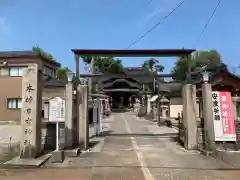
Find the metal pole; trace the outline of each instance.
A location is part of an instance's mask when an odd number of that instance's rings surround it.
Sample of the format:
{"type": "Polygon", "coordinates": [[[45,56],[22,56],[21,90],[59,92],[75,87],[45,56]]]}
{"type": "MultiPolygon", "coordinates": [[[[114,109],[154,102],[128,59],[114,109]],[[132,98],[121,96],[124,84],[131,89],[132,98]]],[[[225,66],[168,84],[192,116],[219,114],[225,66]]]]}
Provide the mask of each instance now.
{"type": "Polygon", "coordinates": [[[59,123],[57,120],[56,125],[56,151],[59,151],[59,123]]]}
{"type": "Polygon", "coordinates": [[[158,126],[160,126],[160,119],[161,121],[160,116],[160,99],[161,101],[160,94],[160,90],[159,92],[160,86],[159,88],[160,84],[158,82],[158,89],[157,87],[158,95],[158,104],[157,102],[158,108],[158,126]]]}
{"type": "Polygon", "coordinates": [[[80,66],[79,59],[79,55],[75,55],[76,71],[77,85],[79,84],[79,77],[80,73],[79,66],[80,66]]]}
{"type": "Polygon", "coordinates": [[[184,57],[187,58],[187,66],[188,64],[187,71],[187,82],[190,83],[191,83],[191,64],[190,59],[191,61],[190,56],[189,56],[184,57]]]}
{"type": "Polygon", "coordinates": [[[161,96],[160,92],[158,92],[158,100],[159,98],[158,103],[158,124],[160,127],[161,121],[161,112],[160,114],[161,108],[161,102],[162,94],[161,96]]]}
{"type": "MultiPolygon", "coordinates": [[[[90,76],[89,81],[89,97],[92,98],[92,79],[90,76]]],[[[90,69],[91,74],[94,74],[94,55],[91,60],[90,69]]]]}
{"type": "MultiPolygon", "coordinates": [[[[86,74],[88,71],[88,65],[89,64],[85,63],[85,67],[84,68],[86,74]]],[[[84,84],[87,85],[87,83],[88,79],[86,78],[84,78],[84,84]]]]}

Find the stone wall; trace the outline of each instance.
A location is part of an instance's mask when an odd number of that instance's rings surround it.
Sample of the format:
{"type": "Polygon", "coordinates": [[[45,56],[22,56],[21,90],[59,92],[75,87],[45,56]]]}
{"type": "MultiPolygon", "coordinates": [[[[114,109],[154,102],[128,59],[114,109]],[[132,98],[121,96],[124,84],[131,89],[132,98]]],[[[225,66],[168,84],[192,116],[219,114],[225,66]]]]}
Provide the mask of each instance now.
{"type": "Polygon", "coordinates": [[[21,126],[16,124],[2,124],[4,125],[0,125],[0,152],[5,149],[16,144],[20,144],[19,143],[21,139],[21,126]]]}
{"type": "Polygon", "coordinates": [[[204,148],[204,129],[200,127],[200,128],[197,129],[197,137],[198,149],[200,149],[200,150],[204,148]]]}
{"type": "MultiPolygon", "coordinates": [[[[236,151],[240,151],[240,123],[239,121],[235,121],[236,133],[237,138],[237,142],[235,143],[231,142],[227,142],[217,143],[217,147],[220,148],[236,151]]],[[[204,133],[203,128],[199,126],[198,129],[197,133],[198,143],[198,147],[199,149],[203,149],[204,147],[204,133]]]]}
{"type": "MultiPolygon", "coordinates": [[[[198,125],[197,132],[197,148],[200,150],[204,148],[204,136],[203,121],[202,124],[200,120],[198,121],[197,122],[197,127],[198,125]]],[[[179,132],[180,140],[183,144],[184,143],[186,136],[185,138],[186,134],[186,127],[185,129],[183,125],[181,122],[179,132]]],[[[179,129],[179,124],[177,125],[178,127],[179,129]]]]}
{"type": "Polygon", "coordinates": [[[236,147],[237,150],[240,151],[240,121],[235,121],[236,133],[237,144],[236,147]]]}

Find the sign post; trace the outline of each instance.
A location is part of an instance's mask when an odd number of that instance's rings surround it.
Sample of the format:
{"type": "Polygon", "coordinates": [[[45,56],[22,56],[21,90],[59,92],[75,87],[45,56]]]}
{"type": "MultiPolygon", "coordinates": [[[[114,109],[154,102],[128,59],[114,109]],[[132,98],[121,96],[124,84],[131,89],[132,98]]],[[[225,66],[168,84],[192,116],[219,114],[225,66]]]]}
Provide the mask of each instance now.
{"type": "Polygon", "coordinates": [[[212,93],[213,111],[214,127],[215,141],[236,141],[235,122],[233,115],[232,108],[232,104],[231,93],[229,92],[223,92],[213,91],[212,93]]]}
{"type": "Polygon", "coordinates": [[[49,117],[49,121],[51,122],[55,122],[56,124],[56,151],[58,151],[60,150],[59,135],[59,122],[64,122],[65,120],[65,100],[59,97],[55,97],[50,100],[50,104],[49,111],[50,112],[49,117]]]}
{"type": "Polygon", "coordinates": [[[60,146],[59,141],[59,123],[57,120],[56,125],[56,151],[59,151],[60,147],[59,149],[60,146]]]}

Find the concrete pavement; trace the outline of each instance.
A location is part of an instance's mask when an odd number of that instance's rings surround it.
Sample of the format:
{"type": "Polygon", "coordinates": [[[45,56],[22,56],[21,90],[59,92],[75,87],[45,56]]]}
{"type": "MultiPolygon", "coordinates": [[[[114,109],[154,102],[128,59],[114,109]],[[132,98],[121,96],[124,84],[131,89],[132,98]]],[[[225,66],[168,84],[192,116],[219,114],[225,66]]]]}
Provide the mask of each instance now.
{"type": "Polygon", "coordinates": [[[105,137],[95,138],[102,144],[100,148],[94,148],[88,152],[84,152],[80,157],[66,159],[63,164],[47,164],[44,168],[32,170],[0,170],[0,179],[6,180],[25,179],[23,180],[34,179],[52,179],[56,179],[60,180],[65,179],[76,179],[80,180],[95,179],[109,180],[114,179],[159,180],[179,180],[183,179],[190,180],[192,179],[197,180],[237,180],[240,176],[240,171],[235,170],[229,165],[218,161],[210,157],[201,156],[197,151],[187,151],[177,144],[174,140],[177,135],[177,129],[165,127],[159,127],[155,124],[146,120],[142,120],[129,113],[117,113],[104,123],[105,130],[109,134],[105,137]]]}

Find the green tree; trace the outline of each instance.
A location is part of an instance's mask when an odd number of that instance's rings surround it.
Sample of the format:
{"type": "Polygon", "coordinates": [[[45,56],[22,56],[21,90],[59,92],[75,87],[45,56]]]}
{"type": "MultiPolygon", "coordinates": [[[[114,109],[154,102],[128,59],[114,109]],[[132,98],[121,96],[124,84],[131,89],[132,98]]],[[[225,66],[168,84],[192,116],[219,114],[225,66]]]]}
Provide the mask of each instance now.
{"type": "Polygon", "coordinates": [[[149,60],[144,61],[144,63],[143,63],[141,68],[142,68],[143,71],[149,71],[153,72],[155,68],[155,71],[162,72],[164,70],[164,66],[156,64],[160,62],[154,58],[150,58],[149,60]]]}
{"type": "Polygon", "coordinates": [[[44,57],[50,60],[55,61],[55,60],[52,54],[48,53],[41,48],[37,45],[36,45],[32,47],[32,51],[36,53],[37,53],[43,57],[44,57]]]}
{"type": "MultiPolygon", "coordinates": [[[[149,60],[144,61],[141,67],[142,71],[146,72],[150,72],[154,73],[159,72],[163,72],[164,68],[164,66],[160,65],[158,60],[154,58],[150,58],[149,60]]],[[[164,81],[164,79],[162,78],[154,78],[153,83],[151,82],[147,83],[146,82],[144,87],[145,87],[144,91],[152,91],[152,93],[155,89],[156,85],[156,81],[164,81]]]]}
{"type": "MultiPolygon", "coordinates": [[[[32,47],[32,51],[36,53],[37,53],[43,57],[44,57],[50,60],[55,61],[55,60],[52,54],[45,51],[40,47],[37,45],[36,45],[32,47]]],[[[67,77],[68,69],[67,67],[61,67],[57,69],[57,78],[62,81],[62,82],[67,83],[68,81],[67,77]]]]}
{"type": "Polygon", "coordinates": [[[149,71],[149,66],[148,62],[145,61],[142,65],[141,69],[144,71],[149,71]]]}
{"type": "Polygon", "coordinates": [[[61,67],[57,69],[57,78],[63,82],[66,83],[68,82],[67,72],[68,74],[68,68],[64,67],[61,67]]]}
{"type": "Polygon", "coordinates": [[[187,76],[188,72],[192,72],[199,71],[203,68],[206,68],[207,71],[213,73],[220,69],[220,68],[223,69],[227,70],[227,66],[222,62],[221,55],[215,50],[211,50],[209,51],[201,51],[197,52],[190,56],[184,57],[179,57],[175,65],[172,69],[173,79],[182,81],[187,79],[187,76]]]}
{"type": "MultiPolygon", "coordinates": [[[[123,72],[124,68],[120,59],[117,59],[113,57],[107,56],[109,57],[95,56],[94,57],[94,68],[95,72],[108,73],[119,73],[123,72]]],[[[82,56],[81,58],[83,59],[84,63],[89,64],[91,63],[92,57],[90,56],[82,56]]]]}
{"type": "Polygon", "coordinates": [[[188,71],[192,72],[195,71],[196,64],[194,60],[191,56],[187,56],[189,57],[179,57],[176,63],[175,62],[175,66],[172,69],[172,73],[174,81],[175,80],[185,80],[187,77],[187,73],[188,71]]]}

